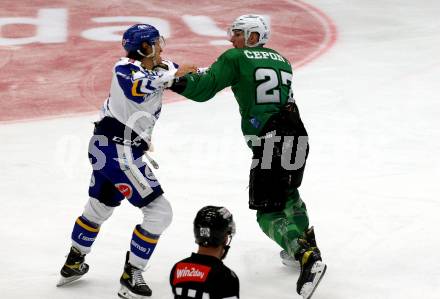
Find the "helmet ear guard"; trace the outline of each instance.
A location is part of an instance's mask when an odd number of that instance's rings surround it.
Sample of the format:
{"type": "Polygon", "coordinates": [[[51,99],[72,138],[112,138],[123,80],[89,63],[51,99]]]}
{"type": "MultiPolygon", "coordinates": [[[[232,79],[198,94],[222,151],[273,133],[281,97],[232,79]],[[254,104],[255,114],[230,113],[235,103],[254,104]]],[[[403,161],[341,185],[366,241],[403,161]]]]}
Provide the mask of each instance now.
{"type": "Polygon", "coordinates": [[[268,41],[270,34],[270,29],[267,21],[260,15],[248,14],[250,15],[243,15],[237,18],[232,24],[228,31],[229,36],[232,36],[234,30],[239,30],[243,31],[245,39],[245,45],[248,47],[252,47],[264,45],[268,41]],[[256,44],[252,45],[248,44],[248,40],[252,32],[255,32],[259,34],[259,40],[256,44]]]}

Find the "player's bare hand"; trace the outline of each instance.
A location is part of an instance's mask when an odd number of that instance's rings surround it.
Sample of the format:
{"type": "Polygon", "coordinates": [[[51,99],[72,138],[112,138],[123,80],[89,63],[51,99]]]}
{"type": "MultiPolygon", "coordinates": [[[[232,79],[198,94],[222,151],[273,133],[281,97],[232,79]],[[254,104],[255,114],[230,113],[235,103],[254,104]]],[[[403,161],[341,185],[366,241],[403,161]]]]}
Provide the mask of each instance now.
{"type": "Polygon", "coordinates": [[[196,73],[197,71],[197,67],[194,65],[181,65],[174,76],[179,77],[183,76],[188,73],[196,73]]]}

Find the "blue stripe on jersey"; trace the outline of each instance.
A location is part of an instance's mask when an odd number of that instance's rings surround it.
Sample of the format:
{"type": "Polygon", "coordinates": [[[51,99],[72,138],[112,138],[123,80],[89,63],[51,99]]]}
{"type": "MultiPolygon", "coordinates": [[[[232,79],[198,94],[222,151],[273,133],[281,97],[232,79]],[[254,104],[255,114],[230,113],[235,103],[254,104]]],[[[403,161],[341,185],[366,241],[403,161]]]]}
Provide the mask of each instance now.
{"type": "Polygon", "coordinates": [[[149,90],[154,91],[155,89],[155,88],[151,86],[151,82],[153,81],[148,80],[147,85],[146,83],[145,88],[147,88],[149,90]]]}
{"type": "Polygon", "coordinates": [[[144,72],[138,67],[132,64],[128,64],[126,65],[122,65],[116,66],[115,70],[116,76],[118,80],[119,85],[123,91],[125,96],[129,99],[139,104],[145,101],[144,97],[149,94],[155,91],[155,88],[151,86],[151,80],[148,78],[155,79],[155,76],[148,74],[144,72]],[[132,74],[141,72],[146,76],[135,80],[132,74]]]}

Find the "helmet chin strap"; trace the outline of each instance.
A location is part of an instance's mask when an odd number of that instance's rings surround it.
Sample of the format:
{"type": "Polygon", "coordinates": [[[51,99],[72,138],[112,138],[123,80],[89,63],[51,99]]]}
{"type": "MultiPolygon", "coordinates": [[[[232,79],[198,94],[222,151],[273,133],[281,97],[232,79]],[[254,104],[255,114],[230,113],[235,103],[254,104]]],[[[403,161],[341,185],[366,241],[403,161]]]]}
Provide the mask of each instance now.
{"type": "Polygon", "coordinates": [[[152,47],[152,53],[151,53],[147,55],[145,55],[142,51],[138,49],[137,52],[137,53],[146,58],[153,58],[153,65],[156,66],[157,64],[157,62],[155,56],[155,52],[156,52],[155,48],[155,44],[153,44],[152,47]]]}

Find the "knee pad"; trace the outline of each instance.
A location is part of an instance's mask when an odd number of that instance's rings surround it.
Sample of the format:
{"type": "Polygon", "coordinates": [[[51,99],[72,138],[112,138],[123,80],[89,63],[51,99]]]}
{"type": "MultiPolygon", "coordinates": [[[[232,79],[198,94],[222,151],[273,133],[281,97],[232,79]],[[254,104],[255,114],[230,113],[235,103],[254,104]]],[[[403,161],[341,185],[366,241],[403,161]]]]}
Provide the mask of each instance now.
{"type": "Polygon", "coordinates": [[[96,199],[92,197],[90,197],[84,209],[83,216],[88,220],[95,224],[100,225],[105,221],[112,215],[114,208],[106,205],[102,203],[96,199]]]}
{"type": "Polygon", "coordinates": [[[152,202],[146,206],[141,208],[143,215],[143,221],[140,227],[151,234],[160,235],[170,224],[172,220],[172,209],[170,204],[166,198],[161,195],[152,202]]]}

